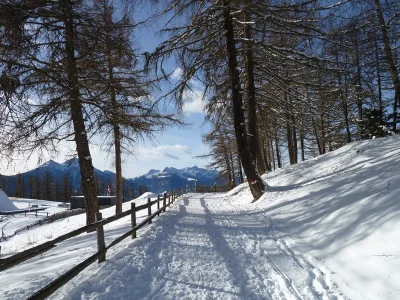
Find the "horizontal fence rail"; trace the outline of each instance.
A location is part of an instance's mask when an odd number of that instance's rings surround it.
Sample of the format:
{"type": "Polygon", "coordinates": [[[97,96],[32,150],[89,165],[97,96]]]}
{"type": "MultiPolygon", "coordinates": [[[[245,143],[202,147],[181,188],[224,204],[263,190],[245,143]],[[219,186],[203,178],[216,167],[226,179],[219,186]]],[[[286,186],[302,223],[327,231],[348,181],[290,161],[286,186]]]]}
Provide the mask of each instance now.
{"type": "Polygon", "coordinates": [[[151,224],[153,219],[162,213],[182,195],[188,193],[194,193],[225,192],[233,188],[230,186],[199,186],[196,181],[194,186],[178,189],[168,194],[164,192],[163,197],[158,196],[158,199],[152,201],[148,198],[147,203],[137,206],[133,201],[131,204],[131,209],[110,217],[103,219],[101,213],[96,214],[96,222],[82,227],[60,236],[44,243],[25,250],[6,258],[0,260],[0,271],[4,271],[41,254],[57,246],[57,244],[86,232],[97,231],[97,239],[98,251],[94,254],[77,265],[32,295],[29,299],[44,299],[52,294],[58,289],[64,285],[96,260],[100,263],[106,260],[106,254],[107,250],[129,237],[136,238],[136,232],[147,224],[151,224]],[[104,240],[104,225],[128,216],[131,216],[131,229],[121,236],[116,239],[106,246],[104,240]],[[147,210],[147,217],[137,225],[136,221],[136,213],[143,210],[147,210]],[[152,206],[156,204],[158,208],[152,213],[152,206]]]}

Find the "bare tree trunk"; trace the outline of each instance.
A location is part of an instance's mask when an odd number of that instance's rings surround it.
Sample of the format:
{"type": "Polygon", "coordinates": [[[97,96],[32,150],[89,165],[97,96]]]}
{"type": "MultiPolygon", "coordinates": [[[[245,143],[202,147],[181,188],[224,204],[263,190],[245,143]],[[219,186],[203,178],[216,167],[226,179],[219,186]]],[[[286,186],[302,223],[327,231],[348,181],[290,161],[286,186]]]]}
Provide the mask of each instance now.
{"type": "Polygon", "coordinates": [[[376,7],[376,12],[379,20],[384,48],[385,54],[386,59],[389,66],[389,70],[391,74],[393,84],[395,93],[395,97],[393,105],[393,131],[396,131],[397,123],[397,106],[400,101],[400,85],[399,76],[394,59],[393,58],[388,32],[388,29],[383,16],[381,5],[379,0],[374,0],[376,7]]]}
{"type": "Polygon", "coordinates": [[[265,174],[265,168],[262,162],[262,157],[260,149],[257,117],[256,102],[256,95],[254,73],[254,63],[252,47],[251,43],[249,41],[251,38],[251,27],[249,24],[250,18],[247,12],[245,14],[245,21],[247,22],[245,32],[247,40],[246,47],[246,68],[247,86],[248,108],[248,119],[249,141],[249,145],[250,149],[253,159],[256,164],[259,174],[265,174]]]}
{"type": "Polygon", "coordinates": [[[273,169],[276,170],[275,158],[274,153],[273,145],[273,141],[271,138],[270,143],[270,151],[272,159],[271,159],[273,163],[273,169]]]}
{"type": "Polygon", "coordinates": [[[358,111],[358,116],[361,121],[363,117],[362,105],[363,103],[361,95],[361,83],[362,85],[361,79],[361,75],[360,56],[358,42],[357,30],[355,27],[353,31],[355,35],[354,42],[355,40],[355,63],[357,68],[356,77],[356,92],[357,102],[356,100],[358,111]]]}
{"type": "Polygon", "coordinates": [[[233,184],[232,188],[233,187],[236,185],[235,174],[234,162],[233,155],[231,150],[229,150],[230,158],[231,168],[233,184]]]}
{"type": "Polygon", "coordinates": [[[230,160],[229,161],[228,153],[226,153],[225,156],[226,172],[228,176],[228,185],[231,185],[232,181],[232,176],[230,160]]]}
{"type": "Polygon", "coordinates": [[[298,153],[297,138],[297,134],[295,122],[295,118],[293,114],[292,117],[292,135],[291,133],[292,140],[293,156],[294,164],[298,163],[298,153]]]}
{"type": "Polygon", "coordinates": [[[248,142],[243,107],[240,78],[237,61],[237,56],[234,33],[234,29],[229,2],[228,0],[223,0],[224,10],[224,27],[226,31],[226,42],[228,57],[228,63],[231,82],[232,98],[235,133],[238,149],[238,153],[242,162],[243,168],[247,178],[254,200],[258,199],[263,195],[264,189],[264,185],[259,175],[257,174],[255,162],[252,156],[248,142]]]}
{"type": "Polygon", "coordinates": [[[375,50],[376,68],[377,72],[376,77],[377,75],[378,94],[378,102],[380,113],[381,111],[380,118],[380,125],[383,125],[383,112],[382,93],[382,88],[381,77],[380,68],[379,55],[377,39],[375,37],[374,41],[375,45],[375,50]]]}
{"type": "Polygon", "coordinates": [[[265,167],[267,171],[271,171],[271,163],[269,157],[269,152],[268,147],[269,149],[269,143],[265,141],[267,140],[264,138],[263,137],[262,144],[262,151],[263,159],[265,166],[265,167]]]}
{"type": "Polygon", "coordinates": [[[276,157],[277,159],[278,168],[282,168],[281,155],[280,156],[279,144],[279,140],[277,135],[275,138],[276,157]]]}
{"type": "Polygon", "coordinates": [[[321,120],[321,154],[325,154],[326,152],[326,148],[325,131],[325,124],[324,115],[322,112],[320,116],[321,120]]]}
{"type": "Polygon", "coordinates": [[[301,157],[302,161],[305,161],[305,149],[304,138],[304,134],[302,130],[300,133],[300,141],[301,153],[301,157]]]}
{"type": "Polygon", "coordinates": [[[114,139],[115,157],[116,179],[116,214],[122,213],[123,180],[122,173],[121,148],[120,135],[120,129],[118,123],[119,114],[118,111],[119,110],[116,98],[116,95],[114,83],[114,78],[112,58],[112,54],[110,50],[110,46],[111,41],[109,35],[107,35],[106,40],[107,45],[108,67],[108,71],[109,79],[111,84],[110,88],[110,92],[111,102],[113,110],[113,123],[114,139]]]}
{"type": "MultiPolygon", "coordinates": [[[[342,101],[343,113],[345,121],[346,127],[347,143],[350,143],[351,141],[351,136],[349,120],[348,112],[347,93],[345,94],[343,93],[343,89],[342,85],[341,76],[339,72],[338,73],[338,82],[340,90],[340,97],[342,101]]],[[[338,68],[339,68],[339,64],[338,62],[339,60],[338,55],[336,55],[336,59],[338,68]]],[[[345,85],[347,85],[347,81],[345,78],[345,85]]]]}
{"type": "Polygon", "coordinates": [[[74,134],[80,169],[81,177],[81,181],[85,202],[87,224],[95,223],[95,215],[98,211],[97,192],[94,174],[94,170],[90,153],[83,115],[82,108],[79,97],[79,92],[77,71],[75,54],[74,39],[74,34],[73,13],[72,9],[73,1],[69,0],[65,0],[64,5],[65,44],[66,50],[66,64],[69,93],[69,100],[71,108],[71,118],[73,122],[74,134]]]}
{"type": "Polygon", "coordinates": [[[292,141],[292,132],[290,123],[289,119],[289,115],[288,112],[286,116],[287,119],[286,123],[287,141],[287,145],[289,157],[289,161],[291,165],[294,164],[293,152],[292,141]]]}
{"type": "Polygon", "coordinates": [[[316,137],[317,146],[319,151],[319,155],[320,155],[324,154],[322,152],[321,144],[319,139],[317,127],[314,120],[314,117],[312,117],[312,123],[314,131],[315,139],[316,137]]]}
{"type": "Polygon", "coordinates": [[[241,161],[239,155],[238,157],[238,163],[239,177],[240,183],[243,183],[244,181],[242,170],[242,166],[241,161]]]}

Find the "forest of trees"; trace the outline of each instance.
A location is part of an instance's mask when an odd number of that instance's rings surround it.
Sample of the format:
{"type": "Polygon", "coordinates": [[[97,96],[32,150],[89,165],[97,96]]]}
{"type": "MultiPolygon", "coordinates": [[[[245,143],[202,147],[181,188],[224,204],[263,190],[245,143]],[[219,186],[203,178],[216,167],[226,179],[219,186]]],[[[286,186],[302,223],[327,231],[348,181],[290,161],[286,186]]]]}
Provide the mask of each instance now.
{"type": "MultiPolygon", "coordinates": [[[[62,202],[70,202],[71,196],[82,195],[82,189],[79,185],[75,187],[72,179],[67,173],[60,176],[54,175],[53,172],[47,171],[40,175],[38,171],[33,171],[28,173],[19,173],[14,176],[4,176],[0,175],[0,188],[4,190],[6,194],[12,197],[34,199],[62,202]]],[[[142,184],[135,186],[130,182],[123,181],[122,197],[123,201],[131,200],[148,191],[147,186],[142,184]]],[[[115,195],[116,184],[115,180],[109,180],[96,176],[96,187],[98,196],[115,195]]]]}
{"type": "Polygon", "coordinates": [[[117,213],[121,212],[122,194],[121,155],[130,153],[139,138],[153,138],[153,133],[171,125],[182,125],[181,109],[194,78],[204,84],[204,97],[206,101],[206,119],[213,129],[203,137],[212,151],[205,156],[211,159],[210,166],[220,171],[221,177],[232,182],[248,180],[255,201],[269,188],[259,175],[288,163],[294,164],[338,148],[354,140],[382,136],[397,131],[397,113],[400,100],[400,85],[398,72],[400,27],[400,2],[393,0],[259,0],[159,0],[145,1],[143,9],[154,10],[149,22],[165,22],[160,43],[151,53],[138,54],[139,44],[132,38],[138,25],[132,17],[132,9],[138,5],[128,0],[7,0],[0,3],[0,136],[2,155],[7,156],[34,150],[56,151],[61,140],[74,141],[81,171],[81,181],[87,209],[87,222],[92,223],[97,209],[96,199],[97,189],[89,147],[93,138],[100,136],[110,152],[115,156],[117,213]],[[171,78],[164,65],[173,61],[183,74],[175,85],[164,85],[171,78]],[[159,97],[154,97],[153,90],[171,87],[159,97]],[[161,102],[177,109],[160,110],[161,102]]]}

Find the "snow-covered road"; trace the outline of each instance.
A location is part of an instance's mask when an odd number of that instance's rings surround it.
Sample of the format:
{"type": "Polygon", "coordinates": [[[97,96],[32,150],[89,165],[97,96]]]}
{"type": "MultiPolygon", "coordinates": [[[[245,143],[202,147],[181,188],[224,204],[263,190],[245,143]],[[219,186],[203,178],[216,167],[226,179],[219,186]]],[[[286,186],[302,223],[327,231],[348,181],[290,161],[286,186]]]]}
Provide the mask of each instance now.
{"type": "Polygon", "coordinates": [[[272,224],[264,214],[240,211],[215,195],[199,194],[190,194],[173,205],[170,211],[156,220],[145,234],[135,241],[124,243],[125,249],[110,256],[104,264],[92,266],[75,278],[72,282],[52,296],[52,299],[272,299],[346,299],[329,279],[329,274],[315,267],[302,256],[294,254],[284,241],[275,239],[272,233],[272,224]]]}

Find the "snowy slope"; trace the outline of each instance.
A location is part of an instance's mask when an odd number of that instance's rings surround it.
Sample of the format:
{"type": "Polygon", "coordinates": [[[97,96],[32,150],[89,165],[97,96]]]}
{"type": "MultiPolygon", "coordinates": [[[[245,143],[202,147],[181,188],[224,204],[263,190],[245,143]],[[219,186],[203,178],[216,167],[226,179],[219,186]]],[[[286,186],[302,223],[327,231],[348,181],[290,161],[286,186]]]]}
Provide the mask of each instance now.
{"type": "MultiPolygon", "coordinates": [[[[310,260],[329,269],[342,289],[351,299],[369,300],[382,299],[400,299],[400,245],[398,241],[400,228],[400,140],[399,136],[352,143],[337,150],[309,161],[279,170],[263,177],[273,189],[267,193],[258,201],[251,205],[253,210],[273,221],[275,239],[283,240],[295,251],[310,260]]],[[[230,203],[238,205],[249,199],[249,191],[246,189],[227,199],[230,203]]]]}
{"type": "MultiPolygon", "coordinates": [[[[105,263],[92,265],[53,295],[51,299],[262,299],[392,300],[400,299],[400,247],[398,241],[400,229],[400,137],[381,139],[352,143],[338,150],[317,158],[264,175],[271,189],[254,204],[247,184],[242,185],[226,194],[190,194],[181,199],[143,231],[136,240],[127,239],[109,252],[105,263]]],[[[89,234],[61,246],[31,262],[0,273],[0,299],[23,299],[67,269],[69,262],[77,263],[80,257],[86,257],[95,251],[95,238],[89,234]]],[[[109,224],[105,230],[107,243],[123,232],[129,223],[129,218],[109,224]]],[[[77,216],[59,223],[63,229],[52,227],[54,235],[76,226],[82,221],[77,216]]],[[[48,235],[50,231],[38,231],[37,239],[48,235]]],[[[13,245],[8,244],[5,251],[12,249],[13,245]]]]}

